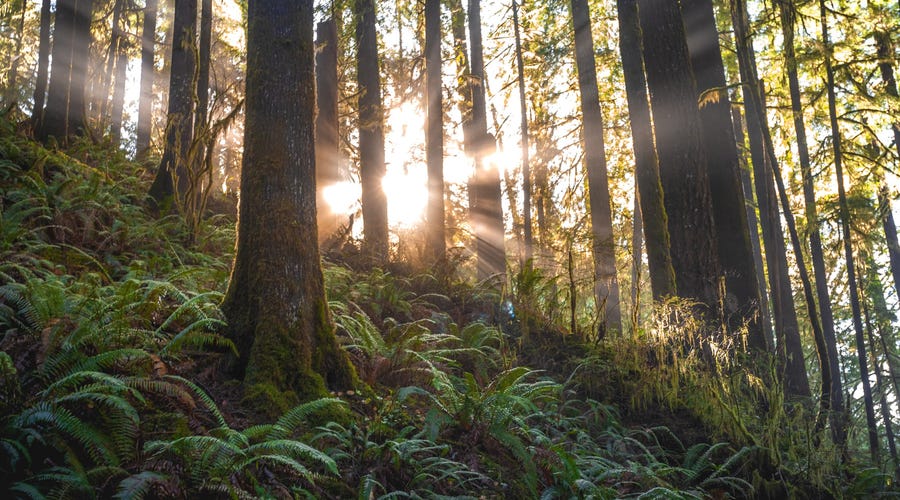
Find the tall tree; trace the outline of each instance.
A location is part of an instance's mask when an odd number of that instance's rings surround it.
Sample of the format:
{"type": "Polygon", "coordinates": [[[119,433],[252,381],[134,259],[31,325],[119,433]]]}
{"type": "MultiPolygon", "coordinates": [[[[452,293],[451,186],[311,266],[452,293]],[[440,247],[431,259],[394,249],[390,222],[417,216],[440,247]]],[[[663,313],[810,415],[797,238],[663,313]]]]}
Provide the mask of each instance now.
{"type": "Polygon", "coordinates": [[[750,348],[762,352],[769,350],[770,341],[765,337],[760,320],[760,298],[740,176],[740,167],[731,119],[731,109],[726,87],[724,68],[719,43],[719,35],[712,0],[682,0],[681,5],[693,73],[696,79],[703,138],[708,163],[707,167],[717,239],[716,243],[719,259],[725,278],[724,310],[730,331],[737,332],[746,326],[750,348]]]}
{"type": "Polygon", "coordinates": [[[339,163],[340,159],[339,116],[338,111],[338,41],[337,24],[333,16],[319,23],[317,27],[316,77],[317,89],[316,142],[316,166],[318,229],[319,242],[323,242],[337,231],[341,218],[330,208],[323,195],[324,189],[340,181],[339,163]]]}
{"type": "Polygon", "coordinates": [[[824,60],[826,72],[826,86],[831,132],[831,139],[836,180],[838,189],[839,213],[852,316],[861,379],[863,391],[870,451],[872,459],[876,464],[880,462],[880,446],[869,374],[866,344],[864,335],[860,302],[857,284],[851,233],[849,208],[844,184],[843,163],[843,155],[836,103],[834,68],[832,63],[833,51],[829,38],[827,15],[825,0],[819,0],[822,40],[824,48],[824,60]]]}
{"type": "Polygon", "coordinates": [[[211,58],[211,38],[213,15],[212,0],[201,0],[201,5],[199,39],[198,55],[199,57],[197,71],[197,102],[195,126],[206,128],[209,108],[210,66],[211,58]]]}
{"type": "Polygon", "coordinates": [[[654,126],[660,173],[669,228],[671,256],[676,279],[678,295],[696,301],[706,307],[704,313],[710,322],[718,318],[720,301],[718,284],[721,274],[716,253],[716,240],[701,123],[697,101],[697,95],[679,4],[666,0],[638,0],[639,18],[642,34],[642,44],[654,126]]]}
{"type": "Polygon", "coordinates": [[[32,128],[39,131],[42,128],[41,121],[43,114],[48,81],[48,72],[51,44],[51,6],[52,0],[42,0],[40,16],[39,44],[36,81],[33,99],[33,105],[31,119],[32,128]]]}
{"type": "Polygon", "coordinates": [[[196,62],[194,56],[196,41],[197,0],[176,0],[173,27],[173,35],[167,121],[163,156],[158,167],[154,181],[148,193],[160,206],[171,205],[177,192],[177,196],[184,196],[189,184],[187,158],[193,136],[194,75],[196,62]]]}
{"type": "Polygon", "coordinates": [[[66,142],[70,136],[81,133],[84,127],[84,90],[89,54],[91,35],[90,27],[93,10],[92,0],[59,0],[57,4],[53,42],[51,69],[46,105],[36,135],[43,140],[53,137],[62,142],[66,142]]]}
{"type": "MultiPolygon", "coordinates": [[[[890,262],[890,266],[895,288],[900,297],[900,243],[888,193],[887,187],[882,179],[879,189],[879,203],[881,207],[882,222],[886,237],[890,262]]],[[[886,32],[876,32],[875,37],[880,72],[885,85],[886,93],[894,99],[900,98],[892,65],[893,59],[893,52],[890,35],[886,32]]],[[[894,141],[898,156],[900,156],[900,121],[895,121],[892,125],[894,141]]]]}
{"type": "Polygon", "coordinates": [[[471,74],[470,83],[472,103],[472,117],[469,127],[470,137],[468,153],[475,158],[475,174],[469,186],[470,194],[470,212],[476,240],[476,248],[478,275],[480,279],[504,274],[506,269],[504,244],[505,234],[502,210],[502,197],[499,171],[485,161],[485,157],[496,149],[495,138],[487,132],[487,115],[485,91],[485,78],[481,23],[480,0],[469,0],[468,8],[471,74]]]}
{"type": "Polygon", "coordinates": [[[7,75],[7,80],[6,99],[8,103],[14,102],[18,93],[17,84],[18,70],[22,57],[22,49],[25,36],[24,26],[26,14],[28,10],[28,0],[20,0],[20,5],[19,16],[15,32],[16,36],[15,46],[13,51],[7,75]]]}
{"type": "Polygon", "coordinates": [[[443,124],[441,36],[440,0],[425,0],[425,30],[426,102],[426,157],[428,176],[428,201],[426,218],[427,222],[427,253],[433,262],[442,261],[445,257],[444,185],[443,176],[443,124]]]}
{"type": "Polygon", "coordinates": [[[798,156],[803,182],[806,221],[808,229],[810,248],[810,257],[813,268],[818,302],[826,337],[834,336],[834,323],[820,231],[813,176],[804,121],[802,101],[795,47],[796,5],[781,0],[778,4],[784,42],[783,46],[787,73],[798,156]]]}
{"type": "Polygon", "coordinates": [[[767,285],[762,254],[762,247],[759,235],[759,222],[756,212],[756,202],[754,196],[753,182],[750,175],[750,166],[747,161],[746,154],[742,151],[746,149],[746,139],[741,112],[738,106],[732,106],[732,120],[736,143],[739,147],[739,159],[741,163],[741,181],[746,207],[746,211],[751,244],[757,277],[757,282],[759,289],[761,322],[764,333],[767,339],[773,338],[767,291],[767,285]]]}
{"type": "Polygon", "coordinates": [[[140,93],[136,137],[136,158],[141,159],[145,158],[150,146],[151,136],[153,101],[153,85],[155,77],[155,66],[154,62],[156,35],[156,28],[158,0],[147,0],[143,12],[143,22],[141,42],[141,66],[140,93]]]}
{"type": "Polygon", "coordinates": [[[245,396],[260,408],[277,415],[298,402],[325,395],[327,388],[350,388],[354,376],[347,357],[337,344],[326,300],[316,234],[315,187],[314,136],[315,89],[312,25],[313,21],[313,0],[248,0],[248,14],[245,146],[241,176],[241,195],[236,254],[230,282],[222,308],[228,321],[228,332],[241,354],[236,363],[236,374],[245,381],[245,396]]]}
{"type": "Polygon", "coordinates": [[[92,85],[92,112],[99,113],[97,116],[100,122],[107,123],[110,103],[110,87],[114,80],[114,76],[117,69],[118,55],[120,53],[122,37],[123,33],[121,28],[123,13],[126,2],[125,0],[115,0],[113,7],[113,14],[110,29],[111,34],[106,56],[106,63],[105,68],[101,75],[100,91],[96,91],[92,85]],[[95,102],[98,97],[101,101],[99,104],[95,102]]]}
{"type": "Polygon", "coordinates": [[[526,262],[533,258],[533,234],[531,209],[532,185],[529,152],[528,112],[525,89],[524,68],[519,18],[519,5],[517,0],[513,0],[512,6],[515,41],[516,64],[520,107],[520,124],[523,189],[523,211],[524,255],[526,262]]]}
{"type": "Polygon", "coordinates": [[[670,250],[668,219],[664,205],[664,196],[660,179],[659,164],[654,143],[642,53],[641,33],[636,0],[617,0],[620,48],[623,69],[635,160],[635,173],[638,190],[650,274],[651,288],[654,299],[659,300],[676,295],[676,285],[670,250]]]}
{"type": "Polygon", "coordinates": [[[119,41],[116,55],[115,72],[115,76],[109,116],[110,118],[110,137],[113,144],[119,145],[123,120],[124,106],[127,75],[128,55],[128,42],[124,38],[119,41]]]}
{"type": "Polygon", "coordinates": [[[375,0],[354,0],[354,14],[356,22],[357,64],[357,74],[359,90],[359,141],[360,175],[362,186],[362,207],[364,243],[366,252],[375,264],[385,263],[388,258],[388,231],[387,200],[381,183],[385,175],[384,128],[384,116],[377,38],[375,0]]]}
{"type": "Polygon", "coordinates": [[[780,201],[794,251],[819,362],[821,382],[820,411],[815,426],[817,432],[823,429],[826,417],[831,419],[832,437],[836,443],[844,443],[843,397],[837,359],[836,344],[833,336],[829,339],[821,324],[799,237],[781,176],[767,124],[760,82],[757,77],[755,55],[752,49],[749,20],[745,0],[729,0],[729,7],[731,14],[746,112],[747,124],[758,202],[766,252],[776,336],[781,332],[781,337],[777,339],[779,357],[788,394],[803,395],[803,381],[806,377],[801,347],[799,356],[793,353],[800,341],[793,301],[787,299],[792,295],[787,273],[786,251],[777,210],[780,201]],[[772,185],[773,178],[778,192],[772,185]]]}
{"type": "Polygon", "coordinates": [[[600,105],[589,10],[587,0],[571,0],[571,6],[574,31],[576,64],[581,100],[585,168],[587,172],[593,243],[594,269],[594,290],[602,326],[600,338],[607,332],[622,332],[619,290],[616,273],[615,250],[604,138],[604,128],[602,112],[600,105]]]}

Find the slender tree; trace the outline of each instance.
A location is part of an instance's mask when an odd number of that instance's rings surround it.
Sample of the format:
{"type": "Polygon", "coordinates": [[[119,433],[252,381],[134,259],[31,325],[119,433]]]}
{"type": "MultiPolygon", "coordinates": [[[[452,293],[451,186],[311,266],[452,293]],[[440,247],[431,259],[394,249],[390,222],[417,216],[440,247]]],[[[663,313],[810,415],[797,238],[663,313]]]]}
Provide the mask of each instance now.
{"type": "Polygon", "coordinates": [[[314,136],[315,84],[312,26],[313,0],[248,0],[246,116],[237,244],[233,272],[222,308],[228,321],[228,333],[242,355],[236,360],[236,374],[245,381],[245,397],[264,411],[279,415],[295,403],[326,395],[326,388],[351,388],[354,376],[347,357],[337,344],[326,300],[316,234],[315,187],[314,136]]]}
{"type": "Polygon", "coordinates": [[[9,67],[7,74],[7,80],[6,99],[8,103],[14,102],[18,93],[17,84],[18,70],[22,57],[22,49],[25,36],[24,26],[26,14],[28,10],[28,0],[20,0],[20,7],[16,30],[16,40],[9,67]]]}
{"type": "Polygon", "coordinates": [[[526,263],[533,258],[533,234],[531,209],[532,185],[530,160],[529,156],[530,152],[528,124],[528,113],[525,88],[524,67],[519,18],[519,5],[517,0],[513,0],[512,6],[515,42],[516,62],[520,110],[520,123],[523,188],[523,216],[524,250],[526,263]]]}
{"type": "Polygon", "coordinates": [[[445,255],[444,188],[443,175],[443,124],[441,36],[440,0],[425,0],[425,34],[426,96],[426,157],[428,176],[427,237],[427,252],[433,262],[444,261],[445,255]]]}
{"type": "Polygon", "coordinates": [[[701,123],[697,101],[697,96],[680,9],[677,3],[664,0],[638,0],[639,17],[642,34],[642,44],[654,126],[661,182],[663,189],[670,239],[670,248],[676,279],[678,295],[696,301],[706,307],[704,314],[709,321],[717,319],[720,310],[719,281],[721,274],[716,253],[716,240],[701,123]]]}
{"type": "Polygon", "coordinates": [[[504,242],[505,236],[501,201],[502,197],[499,171],[485,161],[485,157],[496,149],[495,138],[487,132],[487,114],[485,92],[485,77],[481,27],[480,0],[469,0],[468,6],[471,73],[470,83],[472,102],[472,118],[469,126],[470,137],[468,153],[475,158],[475,174],[469,185],[470,195],[470,212],[476,240],[476,248],[478,275],[480,279],[504,274],[506,269],[504,242]]]}
{"type": "Polygon", "coordinates": [[[732,109],[732,121],[734,129],[735,141],[739,149],[739,160],[741,164],[741,182],[744,195],[750,240],[759,290],[760,304],[760,321],[766,338],[771,340],[773,336],[767,291],[767,285],[762,253],[762,248],[759,233],[760,224],[756,212],[756,202],[754,196],[753,182],[750,175],[750,166],[744,153],[746,146],[746,139],[741,112],[736,104],[732,109]]]}
{"type": "Polygon", "coordinates": [[[340,159],[339,116],[338,111],[338,37],[336,20],[332,17],[319,23],[317,29],[316,77],[317,87],[316,144],[317,217],[319,242],[323,242],[337,231],[340,220],[325,200],[323,194],[324,189],[340,181],[339,163],[340,159]]]}
{"type": "Polygon", "coordinates": [[[832,436],[837,444],[843,443],[846,435],[843,408],[843,396],[834,337],[828,338],[820,323],[814,295],[803,252],[767,125],[764,102],[757,73],[745,0],[729,0],[729,7],[731,13],[746,112],[751,154],[766,251],[776,335],[782,331],[782,338],[777,339],[779,356],[784,374],[786,389],[789,394],[802,395],[803,383],[806,373],[802,363],[802,348],[799,355],[792,354],[799,344],[799,336],[790,320],[796,324],[796,315],[788,315],[793,309],[793,301],[786,298],[791,296],[784,248],[783,233],[773,234],[780,223],[777,210],[779,200],[794,251],[819,362],[821,379],[820,410],[815,426],[817,433],[824,428],[825,419],[830,417],[832,436]],[[770,184],[774,177],[777,190],[770,184]],[[764,205],[768,211],[763,215],[764,205]]]}
{"type": "Polygon", "coordinates": [[[378,53],[375,4],[374,0],[355,0],[354,11],[356,22],[357,64],[357,74],[359,89],[359,140],[360,174],[362,185],[362,207],[364,243],[369,256],[375,264],[384,264],[388,258],[388,229],[387,200],[381,183],[386,173],[384,154],[384,114],[378,53]]]}
{"type": "Polygon", "coordinates": [[[593,243],[594,269],[594,287],[601,327],[600,338],[607,332],[622,332],[618,279],[616,275],[615,249],[604,139],[604,126],[597,82],[589,8],[586,0],[571,0],[571,6],[574,31],[576,64],[581,100],[585,168],[587,172],[593,243]]]}
{"type": "Polygon", "coordinates": [[[650,274],[651,288],[654,299],[659,300],[676,295],[676,285],[670,250],[668,219],[664,205],[664,199],[652,129],[641,45],[641,34],[636,0],[617,0],[620,48],[626,91],[635,160],[635,173],[638,190],[650,274]]]}
{"type": "Polygon", "coordinates": [[[197,102],[195,123],[195,127],[200,128],[206,128],[209,108],[210,66],[211,58],[211,38],[213,15],[212,0],[201,0],[201,5],[199,39],[198,53],[199,57],[197,71],[197,102]]]}
{"type": "Polygon", "coordinates": [[[121,137],[121,132],[123,121],[124,106],[127,74],[128,53],[127,55],[128,45],[127,41],[124,38],[120,40],[116,55],[115,72],[115,76],[109,116],[110,116],[110,137],[113,144],[119,145],[121,137]]]}
{"type": "Polygon", "coordinates": [[[197,9],[197,0],[176,0],[173,27],[173,36],[167,122],[163,155],[148,195],[160,206],[171,206],[175,195],[183,196],[187,190],[189,185],[187,159],[188,153],[193,136],[194,75],[196,62],[194,57],[197,9]]]}
{"type": "Polygon", "coordinates": [[[42,130],[41,120],[44,110],[45,99],[47,91],[49,62],[51,45],[51,20],[52,16],[51,9],[52,0],[42,0],[40,15],[39,48],[38,53],[37,72],[31,119],[32,128],[35,130],[42,130]]]}
{"type": "Polygon", "coordinates": [[[152,121],[153,101],[153,85],[155,77],[155,68],[154,64],[158,0],[147,0],[143,12],[143,22],[141,42],[141,65],[140,94],[136,138],[136,158],[141,159],[145,158],[150,146],[152,121]]]}
{"type": "Polygon", "coordinates": [[[113,14],[110,29],[111,34],[106,56],[106,63],[105,68],[101,75],[100,89],[97,92],[92,85],[91,102],[92,110],[100,122],[106,122],[109,116],[110,98],[110,88],[114,81],[115,74],[117,70],[118,55],[120,52],[123,33],[121,28],[123,13],[126,2],[125,0],[115,0],[113,7],[113,14]],[[95,101],[99,99],[99,104],[95,101]]]}
{"type": "Polygon", "coordinates": [[[746,216],[746,209],[740,175],[740,166],[731,119],[731,109],[726,87],[725,73],[719,43],[719,37],[712,0],[682,0],[681,5],[693,72],[696,79],[704,145],[708,163],[707,167],[717,240],[716,245],[725,280],[724,310],[730,331],[737,332],[743,328],[747,329],[749,347],[759,352],[768,351],[770,342],[764,334],[760,319],[760,296],[746,216]]]}
{"type": "Polygon", "coordinates": [[[838,190],[839,212],[851,308],[864,401],[871,458],[876,463],[880,463],[880,446],[869,375],[867,354],[856,275],[850,228],[850,217],[843,177],[843,155],[836,104],[835,81],[832,59],[833,55],[828,32],[827,10],[824,0],[819,0],[820,15],[826,74],[826,85],[831,131],[831,139],[835,172],[838,190]]]}
{"type": "MultiPolygon", "coordinates": [[[[895,288],[900,297],[900,243],[888,193],[887,187],[882,179],[879,189],[879,202],[889,255],[891,271],[895,288]]],[[[900,98],[892,65],[892,56],[893,52],[889,33],[883,32],[876,32],[875,37],[880,72],[885,85],[886,93],[894,99],[900,98]]],[[[894,141],[898,156],[900,156],[900,121],[895,121],[892,125],[894,141]]]]}

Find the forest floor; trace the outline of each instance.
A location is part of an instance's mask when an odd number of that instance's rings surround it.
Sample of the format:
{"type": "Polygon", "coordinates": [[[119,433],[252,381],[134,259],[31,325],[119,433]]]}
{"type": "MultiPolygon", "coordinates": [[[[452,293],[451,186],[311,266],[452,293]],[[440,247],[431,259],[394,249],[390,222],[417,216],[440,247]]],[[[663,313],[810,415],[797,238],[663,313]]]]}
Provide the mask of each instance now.
{"type": "Polygon", "coordinates": [[[214,200],[219,214],[210,214],[192,236],[179,216],[154,217],[144,203],[153,164],[136,164],[106,146],[81,141],[64,152],[43,147],[16,133],[12,124],[0,120],[0,490],[5,498],[198,498],[400,498],[466,497],[471,498],[853,498],[890,492],[891,477],[859,460],[840,467],[827,445],[814,447],[806,434],[811,416],[800,410],[759,412],[758,400],[779,401],[736,364],[724,363],[713,371],[691,356],[678,354],[682,343],[649,334],[587,342],[573,335],[544,312],[557,299],[540,286],[548,277],[518,275],[505,290],[463,279],[461,269],[438,276],[397,264],[385,270],[352,265],[349,252],[333,254],[323,270],[337,332],[363,383],[359,389],[276,411],[247,406],[240,383],[226,378],[218,367],[234,346],[222,335],[224,320],[218,307],[228,280],[235,222],[227,199],[214,200]]]}

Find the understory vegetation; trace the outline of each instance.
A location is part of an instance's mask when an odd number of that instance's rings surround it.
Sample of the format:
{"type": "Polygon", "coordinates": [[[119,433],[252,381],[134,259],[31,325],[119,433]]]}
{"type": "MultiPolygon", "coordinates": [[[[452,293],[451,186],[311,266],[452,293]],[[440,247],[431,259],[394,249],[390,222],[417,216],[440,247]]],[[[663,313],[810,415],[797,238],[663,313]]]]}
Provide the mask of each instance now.
{"type": "Polygon", "coordinates": [[[893,477],[855,457],[843,462],[827,436],[814,432],[815,401],[785,401],[774,365],[753,371],[726,346],[713,343],[689,350],[694,329],[683,304],[660,305],[640,332],[601,340],[570,334],[565,310],[567,298],[553,286],[555,278],[527,268],[514,275],[509,289],[497,290],[490,281],[471,285],[461,268],[432,273],[413,272],[401,263],[394,269],[364,269],[351,262],[325,262],[325,277],[333,320],[363,387],[299,405],[276,418],[243,403],[240,384],[223,376],[219,365],[235,348],[223,335],[224,320],[218,307],[228,280],[235,224],[231,215],[210,215],[192,235],[178,217],[155,218],[145,210],[143,193],[152,173],[110,148],[82,141],[63,154],[17,135],[11,122],[1,121],[0,130],[0,493],[4,498],[261,498],[430,498],[446,496],[481,498],[852,498],[892,494],[893,477]]]}

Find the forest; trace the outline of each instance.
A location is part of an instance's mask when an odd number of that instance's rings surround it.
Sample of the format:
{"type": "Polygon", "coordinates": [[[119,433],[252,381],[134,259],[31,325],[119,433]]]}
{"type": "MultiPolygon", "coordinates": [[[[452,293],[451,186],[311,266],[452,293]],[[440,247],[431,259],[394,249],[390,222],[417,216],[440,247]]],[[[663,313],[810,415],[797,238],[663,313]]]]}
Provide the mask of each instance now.
{"type": "Polygon", "coordinates": [[[4,498],[394,498],[563,499],[881,498],[898,496],[900,403],[900,99],[895,73],[900,64],[900,2],[881,0],[1,0],[0,5],[0,495],[4,498]]]}

